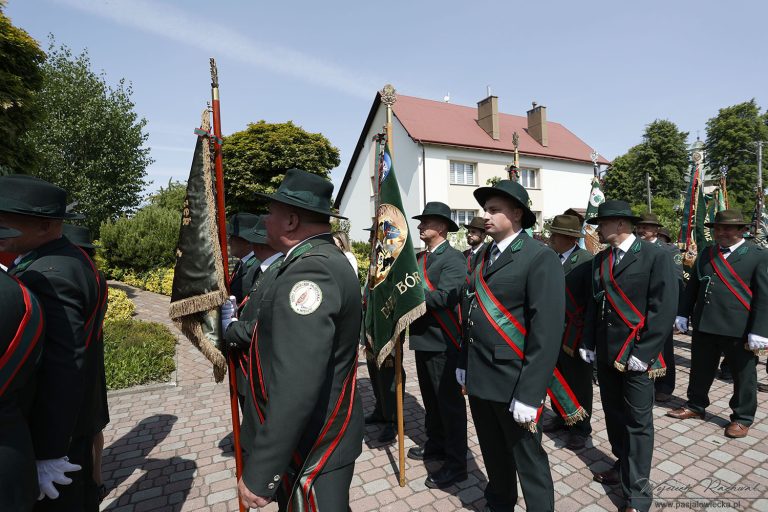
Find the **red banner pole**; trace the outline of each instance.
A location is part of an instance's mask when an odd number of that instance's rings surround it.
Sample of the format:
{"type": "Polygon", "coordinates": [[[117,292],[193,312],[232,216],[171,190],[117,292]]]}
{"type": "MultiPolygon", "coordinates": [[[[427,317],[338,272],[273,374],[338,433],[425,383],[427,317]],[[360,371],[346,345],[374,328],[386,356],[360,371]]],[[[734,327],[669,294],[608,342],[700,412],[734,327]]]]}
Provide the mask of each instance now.
{"type": "MultiPolygon", "coordinates": [[[[228,293],[230,284],[230,278],[228,270],[228,258],[223,173],[223,164],[221,146],[222,137],[221,130],[219,93],[218,84],[218,77],[215,59],[210,58],[212,97],[214,144],[214,157],[217,206],[217,216],[220,246],[223,263],[225,267],[225,277],[228,293]]],[[[242,474],[242,458],[240,438],[240,419],[236,378],[235,373],[235,365],[232,355],[227,356],[231,413],[234,447],[234,453],[236,465],[236,479],[238,483],[242,474]]],[[[246,508],[238,498],[239,512],[246,512],[246,508]]]]}

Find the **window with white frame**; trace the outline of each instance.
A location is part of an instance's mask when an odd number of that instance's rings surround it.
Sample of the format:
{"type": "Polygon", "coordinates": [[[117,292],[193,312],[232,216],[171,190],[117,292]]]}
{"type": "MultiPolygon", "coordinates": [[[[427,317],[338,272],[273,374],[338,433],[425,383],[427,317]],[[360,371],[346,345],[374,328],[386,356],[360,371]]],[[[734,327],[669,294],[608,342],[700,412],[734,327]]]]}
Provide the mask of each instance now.
{"type": "Polygon", "coordinates": [[[454,222],[460,226],[463,224],[469,224],[473,217],[477,216],[477,210],[451,210],[451,218],[454,222]]]}
{"type": "Polygon", "coordinates": [[[475,164],[473,163],[450,161],[450,183],[460,185],[475,185],[475,164]]]}
{"type": "Polygon", "coordinates": [[[520,169],[520,184],[529,189],[535,189],[540,188],[539,183],[538,169],[524,169],[520,169]]]}

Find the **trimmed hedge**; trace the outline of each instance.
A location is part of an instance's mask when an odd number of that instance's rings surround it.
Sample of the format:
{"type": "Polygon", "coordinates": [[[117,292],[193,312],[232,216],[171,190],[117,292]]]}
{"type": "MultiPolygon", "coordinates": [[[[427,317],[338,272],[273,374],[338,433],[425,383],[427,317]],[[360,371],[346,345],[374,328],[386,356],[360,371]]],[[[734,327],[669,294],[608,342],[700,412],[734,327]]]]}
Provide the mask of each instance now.
{"type": "Polygon", "coordinates": [[[104,352],[107,389],[118,389],[155,382],[166,382],[175,368],[174,358],[176,339],[172,332],[162,324],[129,319],[104,322],[104,352]]]}
{"type": "Polygon", "coordinates": [[[174,268],[160,268],[147,272],[137,273],[130,270],[111,268],[105,272],[111,278],[125,283],[140,289],[169,296],[171,295],[174,273],[174,268]]]}

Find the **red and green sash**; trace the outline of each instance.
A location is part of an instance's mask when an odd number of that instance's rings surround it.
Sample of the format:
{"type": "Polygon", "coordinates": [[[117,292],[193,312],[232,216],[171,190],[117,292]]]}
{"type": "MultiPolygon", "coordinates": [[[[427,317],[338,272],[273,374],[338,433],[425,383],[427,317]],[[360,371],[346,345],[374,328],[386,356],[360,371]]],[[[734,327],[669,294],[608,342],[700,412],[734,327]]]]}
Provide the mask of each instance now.
{"type": "MultiPolygon", "coordinates": [[[[634,341],[640,339],[640,332],[644,326],[646,318],[637,308],[626,295],[615,280],[613,272],[614,264],[614,252],[610,249],[600,262],[600,277],[606,298],[630,331],[629,335],[624,342],[614,362],[614,366],[623,373],[627,368],[627,362],[631,354],[634,341]]],[[[660,354],[656,361],[647,369],[651,377],[663,376],[666,372],[666,366],[660,354]]]]}
{"type": "MultiPolygon", "coordinates": [[[[525,358],[524,345],[527,332],[525,328],[512,314],[494,295],[491,291],[483,276],[483,270],[487,261],[484,255],[482,262],[475,269],[473,279],[475,290],[475,298],[480,309],[497,332],[519,357],[522,362],[525,358]]],[[[547,393],[554,407],[564,420],[567,425],[571,425],[587,417],[587,412],[579,403],[573,392],[560,372],[555,368],[547,389],[547,393]]],[[[536,432],[536,425],[541,415],[543,408],[543,403],[538,409],[536,420],[526,427],[532,432],[536,432]]]]}
{"type": "MultiPolygon", "coordinates": [[[[437,321],[443,331],[449,338],[455,347],[460,351],[460,326],[457,318],[453,311],[447,308],[429,309],[429,311],[437,321]]],[[[424,288],[429,291],[437,290],[428,278],[426,266],[428,252],[424,252],[421,263],[418,267],[424,288]]]]}
{"type": "Polygon", "coordinates": [[[745,283],[723,256],[722,252],[718,250],[717,246],[713,245],[710,249],[711,253],[711,263],[716,274],[729,290],[745,308],[749,312],[752,296],[752,292],[748,285],[745,283]]]}
{"type": "Polygon", "coordinates": [[[4,353],[0,354],[0,398],[4,393],[33,351],[40,339],[43,331],[44,322],[41,308],[39,303],[26,287],[13,278],[20,286],[25,307],[25,311],[15,335],[4,353]]]}
{"type": "Polygon", "coordinates": [[[584,321],[583,323],[584,305],[579,305],[566,283],[566,309],[565,307],[566,323],[564,333],[562,339],[562,345],[563,349],[569,356],[573,357],[578,347],[583,335],[584,321]]]}

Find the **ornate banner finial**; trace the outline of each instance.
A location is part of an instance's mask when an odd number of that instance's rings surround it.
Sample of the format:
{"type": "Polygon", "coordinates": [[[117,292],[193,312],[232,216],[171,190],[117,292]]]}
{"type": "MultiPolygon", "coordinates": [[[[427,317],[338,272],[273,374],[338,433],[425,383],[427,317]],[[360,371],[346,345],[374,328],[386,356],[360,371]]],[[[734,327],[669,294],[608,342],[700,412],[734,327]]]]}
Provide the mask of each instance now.
{"type": "Polygon", "coordinates": [[[598,161],[599,155],[597,151],[595,150],[593,150],[590,155],[592,161],[594,166],[596,166],[598,161]]]}
{"type": "Polygon", "coordinates": [[[389,107],[393,106],[396,101],[396,91],[394,87],[390,84],[386,84],[380,92],[381,98],[383,103],[389,107]]]}

